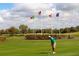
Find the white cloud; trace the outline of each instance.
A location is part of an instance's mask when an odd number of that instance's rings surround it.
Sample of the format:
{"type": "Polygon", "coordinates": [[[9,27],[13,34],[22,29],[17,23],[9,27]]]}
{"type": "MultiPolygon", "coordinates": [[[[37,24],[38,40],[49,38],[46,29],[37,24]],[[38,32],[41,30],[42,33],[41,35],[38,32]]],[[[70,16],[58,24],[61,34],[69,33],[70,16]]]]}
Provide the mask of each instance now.
{"type": "Polygon", "coordinates": [[[10,12],[7,10],[0,10],[0,15],[3,17],[10,17],[10,12]]]}
{"type": "Polygon", "coordinates": [[[39,3],[27,4],[23,4],[25,3],[21,4],[15,4],[16,7],[14,8],[15,12],[17,10],[21,12],[22,11],[26,12],[26,14],[37,15],[38,15],[38,12],[41,11],[42,11],[42,15],[45,15],[46,11],[51,10],[52,10],[53,4],[49,4],[43,3],[44,4],[39,3]]]}
{"type": "Polygon", "coordinates": [[[4,22],[3,18],[0,16],[0,22],[4,22]]]}
{"type": "Polygon", "coordinates": [[[30,3],[32,4],[28,3],[30,4],[23,3],[21,4],[16,4],[18,8],[19,7],[25,7],[23,8],[28,9],[35,10],[33,9],[37,10],[41,9],[40,10],[44,9],[48,9],[52,7],[53,4],[49,4],[43,3],[44,4],[38,3],[32,3],[34,4],[30,3]]]}
{"type": "Polygon", "coordinates": [[[79,17],[78,11],[79,13],[79,4],[61,4],[63,3],[59,4],[50,4],[52,3],[47,4],[41,3],[43,4],[38,3],[40,4],[35,3],[27,4],[21,3],[19,4],[15,4],[15,7],[11,8],[13,9],[8,10],[4,10],[0,11],[0,13],[1,17],[0,15],[1,20],[0,21],[5,21],[4,24],[4,25],[7,24],[7,26],[19,26],[21,24],[26,24],[30,27],[33,28],[34,25],[36,29],[37,28],[41,28],[39,27],[45,28],[49,26],[50,27],[58,28],[61,27],[61,24],[63,28],[64,27],[68,24],[71,25],[75,25],[73,24],[78,25],[79,20],[77,19],[79,19],[78,15],[79,17]],[[60,17],[57,19],[55,15],[56,15],[57,11],[58,12],[60,13],[60,17]],[[32,17],[34,14],[35,18],[34,19],[30,19],[31,15],[32,17]],[[41,11],[42,11],[41,15],[39,17],[38,12],[41,11]],[[52,17],[51,18],[47,15],[51,14],[52,12],[52,17]],[[64,26],[63,24],[64,22],[64,26]]]}

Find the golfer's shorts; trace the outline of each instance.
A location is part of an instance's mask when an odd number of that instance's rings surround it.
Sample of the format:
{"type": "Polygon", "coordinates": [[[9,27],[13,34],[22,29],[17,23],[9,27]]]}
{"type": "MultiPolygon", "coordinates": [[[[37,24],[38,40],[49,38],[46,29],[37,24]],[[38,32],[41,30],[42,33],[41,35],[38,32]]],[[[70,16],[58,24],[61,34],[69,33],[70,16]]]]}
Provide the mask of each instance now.
{"type": "Polygon", "coordinates": [[[56,48],[56,42],[51,44],[53,48],[56,48]]]}

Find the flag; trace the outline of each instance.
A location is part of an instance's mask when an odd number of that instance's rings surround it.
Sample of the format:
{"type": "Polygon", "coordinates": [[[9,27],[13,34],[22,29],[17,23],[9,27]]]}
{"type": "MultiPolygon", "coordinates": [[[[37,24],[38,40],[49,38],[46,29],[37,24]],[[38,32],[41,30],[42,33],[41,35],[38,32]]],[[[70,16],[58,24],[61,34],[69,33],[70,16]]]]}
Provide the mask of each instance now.
{"type": "Polygon", "coordinates": [[[30,19],[34,19],[35,17],[36,16],[31,16],[30,19]]]}
{"type": "Polygon", "coordinates": [[[59,17],[59,13],[58,14],[57,12],[56,17],[59,17]]]}
{"type": "Polygon", "coordinates": [[[50,14],[49,17],[52,17],[52,14],[50,14]]]}
{"type": "Polygon", "coordinates": [[[41,11],[39,11],[38,14],[41,15],[41,11]]]}

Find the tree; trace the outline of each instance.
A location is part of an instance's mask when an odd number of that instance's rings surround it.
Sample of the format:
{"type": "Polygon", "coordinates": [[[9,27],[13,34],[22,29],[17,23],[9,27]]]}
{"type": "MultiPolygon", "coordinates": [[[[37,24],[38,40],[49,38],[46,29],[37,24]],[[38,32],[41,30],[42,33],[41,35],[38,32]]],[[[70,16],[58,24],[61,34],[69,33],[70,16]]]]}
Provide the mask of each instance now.
{"type": "Polygon", "coordinates": [[[37,33],[41,33],[41,29],[37,29],[36,32],[37,33]]]}
{"type": "Polygon", "coordinates": [[[20,31],[18,29],[14,27],[10,27],[7,32],[12,36],[13,35],[18,33],[20,31]]]}
{"type": "Polygon", "coordinates": [[[29,27],[23,24],[19,26],[20,32],[23,34],[27,33],[28,29],[27,31],[28,28],[29,27]]]}
{"type": "Polygon", "coordinates": [[[0,31],[0,35],[4,34],[5,33],[3,29],[1,30],[0,31]]]}
{"type": "Polygon", "coordinates": [[[77,31],[79,31],[79,26],[76,26],[77,31]]]}
{"type": "Polygon", "coordinates": [[[47,28],[49,29],[46,29],[42,32],[47,33],[51,33],[51,28],[47,28]]]}
{"type": "Polygon", "coordinates": [[[33,30],[29,28],[28,29],[28,33],[33,33],[33,30]]]}
{"type": "Polygon", "coordinates": [[[53,33],[59,33],[59,30],[57,29],[53,29],[53,33]]]}
{"type": "Polygon", "coordinates": [[[70,30],[70,32],[76,32],[78,30],[74,27],[71,27],[70,30]]]}
{"type": "Polygon", "coordinates": [[[70,33],[70,28],[63,28],[63,33],[70,33]]]}
{"type": "Polygon", "coordinates": [[[9,34],[9,33],[8,29],[5,29],[5,34],[9,34]]]}
{"type": "Polygon", "coordinates": [[[64,29],[62,27],[60,30],[61,33],[64,33],[64,29]]]}

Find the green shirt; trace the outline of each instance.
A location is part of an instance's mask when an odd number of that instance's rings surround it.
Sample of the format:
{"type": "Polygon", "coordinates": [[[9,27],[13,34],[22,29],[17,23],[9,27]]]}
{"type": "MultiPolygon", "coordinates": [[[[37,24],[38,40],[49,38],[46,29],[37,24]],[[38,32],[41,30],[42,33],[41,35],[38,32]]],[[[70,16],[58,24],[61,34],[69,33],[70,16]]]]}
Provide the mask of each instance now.
{"type": "Polygon", "coordinates": [[[51,39],[50,37],[51,43],[55,43],[56,42],[56,38],[51,37],[51,39]]]}

